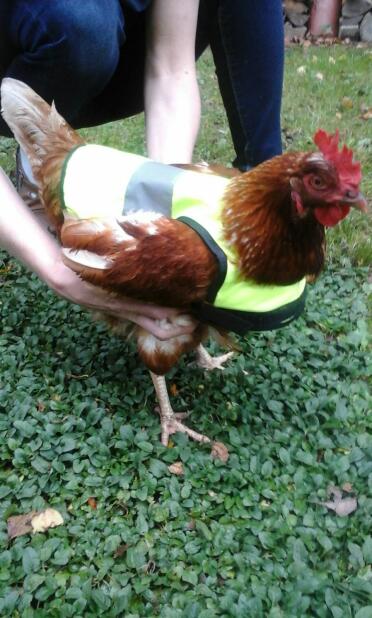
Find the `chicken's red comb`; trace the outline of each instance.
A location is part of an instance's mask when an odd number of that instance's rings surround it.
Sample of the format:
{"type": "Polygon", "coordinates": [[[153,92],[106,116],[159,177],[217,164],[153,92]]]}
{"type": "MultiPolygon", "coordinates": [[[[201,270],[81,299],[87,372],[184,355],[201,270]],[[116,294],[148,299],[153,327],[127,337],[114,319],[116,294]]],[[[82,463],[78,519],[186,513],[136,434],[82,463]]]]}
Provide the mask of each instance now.
{"type": "Polygon", "coordinates": [[[313,140],[325,158],[333,163],[336,167],[341,181],[349,184],[358,185],[361,181],[361,166],[359,162],[353,160],[353,151],[344,145],[341,150],[338,149],[339,141],[339,133],[338,129],[334,134],[329,134],[320,128],[315,134],[313,140]]]}

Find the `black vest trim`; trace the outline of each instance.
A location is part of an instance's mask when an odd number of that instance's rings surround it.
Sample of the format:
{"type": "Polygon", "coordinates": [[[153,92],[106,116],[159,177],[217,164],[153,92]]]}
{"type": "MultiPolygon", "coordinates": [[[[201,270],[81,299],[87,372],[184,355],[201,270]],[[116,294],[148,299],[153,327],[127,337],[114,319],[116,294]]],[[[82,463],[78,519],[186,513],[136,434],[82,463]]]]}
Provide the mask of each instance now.
{"type": "Polygon", "coordinates": [[[219,290],[223,284],[225,280],[227,272],[227,258],[224,252],[205,228],[201,224],[190,218],[185,216],[181,216],[176,219],[184,223],[194,230],[199,235],[216,259],[218,266],[218,272],[213,282],[209,288],[206,301],[209,303],[213,303],[219,290]]]}
{"type": "Polygon", "coordinates": [[[294,301],[276,309],[268,312],[247,312],[238,310],[218,308],[208,303],[202,303],[193,306],[193,313],[198,320],[224,330],[234,332],[240,335],[244,335],[248,332],[253,331],[262,331],[279,329],[287,325],[301,315],[304,309],[307,291],[306,287],[299,298],[294,301]]]}

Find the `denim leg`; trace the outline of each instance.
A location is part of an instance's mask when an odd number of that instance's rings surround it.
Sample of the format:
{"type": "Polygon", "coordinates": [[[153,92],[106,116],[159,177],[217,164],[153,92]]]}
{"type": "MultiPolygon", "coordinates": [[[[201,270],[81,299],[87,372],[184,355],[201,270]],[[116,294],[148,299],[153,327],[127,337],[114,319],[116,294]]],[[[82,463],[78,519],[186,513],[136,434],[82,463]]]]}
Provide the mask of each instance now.
{"type": "Polygon", "coordinates": [[[246,169],[282,152],[280,125],[280,119],[284,55],[284,41],[282,7],[282,0],[201,0],[201,27],[204,36],[207,28],[209,40],[213,55],[220,89],[229,123],[236,154],[234,165],[242,169],[246,169]]]}
{"type": "Polygon", "coordinates": [[[125,30],[126,38],[125,43],[122,47],[117,67],[112,77],[104,89],[95,97],[89,101],[81,109],[75,120],[75,128],[83,127],[96,126],[104,123],[129,117],[144,111],[144,88],[145,54],[146,47],[145,40],[146,17],[145,12],[136,12],[124,10],[125,20],[125,30]]]}
{"type": "MultiPolygon", "coordinates": [[[[55,100],[57,108],[66,119],[73,124],[83,106],[102,91],[113,75],[119,62],[120,48],[124,42],[124,20],[119,0],[54,0],[50,3],[43,0],[11,0],[12,6],[8,13],[5,36],[6,50],[2,45],[1,54],[10,60],[0,77],[8,76],[16,78],[27,83],[49,102],[55,100]]],[[[7,126],[2,119],[0,125],[0,134],[11,135],[7,126]]],[[[4,27],[3,23],[0,27],[0,34],[4,27]]],[[[3,58],[0,65],[4,65],[3,58]]]]}

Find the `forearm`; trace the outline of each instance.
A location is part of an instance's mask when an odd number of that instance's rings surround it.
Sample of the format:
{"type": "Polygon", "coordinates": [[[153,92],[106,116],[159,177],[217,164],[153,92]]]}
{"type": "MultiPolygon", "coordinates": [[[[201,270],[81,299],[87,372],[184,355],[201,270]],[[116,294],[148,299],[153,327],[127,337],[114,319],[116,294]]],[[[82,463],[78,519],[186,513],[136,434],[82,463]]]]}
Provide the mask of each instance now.
{"type": "Polygon", "coordinates": [[[186,163],[192,161],[192,155],[200,124],[200,97],[196,74],[195,57],[195,37],[199,0],[169,3],[169,0],[154,0],[151,6],[147,26],[147,40],[145,82],[145,105],[146,135],[148,154],[151,158],[167,163],[186,163]]]}
{"type": "Polygon", "coordinates": [[[166,163],[188,163],[192,161],[193,151],[199,130],[200,118],[200,98],[196,78],[191,70],[182,74],[176,75],[167,75],[148,77],[145,90],[146,130],[147,153],[150,158],[166,163]]]}
{"type": "Polygon", "coordinates": [[[0,247],[5,249],[13,256],[21,261],[47,283],[52,286],[50,274],[54,269],[55,264],[60,258],[60,250],[57,242],[48,232],[41,227],[35,218],[20,198],[4,172],[0,168],[0,247]]]}

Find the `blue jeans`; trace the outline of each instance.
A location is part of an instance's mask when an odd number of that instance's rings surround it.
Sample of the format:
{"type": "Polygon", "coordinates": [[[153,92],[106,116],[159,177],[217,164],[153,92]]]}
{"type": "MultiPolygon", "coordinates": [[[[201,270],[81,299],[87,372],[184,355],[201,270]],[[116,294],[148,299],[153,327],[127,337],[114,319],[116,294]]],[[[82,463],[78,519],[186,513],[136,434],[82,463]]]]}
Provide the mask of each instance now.
{"type": "MultiPolygon", "coordinates": [[[[145,13],[136,11],[117,0],[52,0],[0,0],[0,78],[11,76],[27,83],[49,102],[55,100],[58,111],[76,128],[92,126],[130,116],[143,111],[143,85],[145,46],[145,13]]],[[[197,57],[209,44],[212,50],[220,89],[228,119],[236,154],[235,165],[243,170],[281,152],[280,115],[283,73],[284,42],[281,0],[201,0],[197,36],[197,57]]],[[[11,135],[6,123],[0,119],[0,135],[11,135]]]]}

